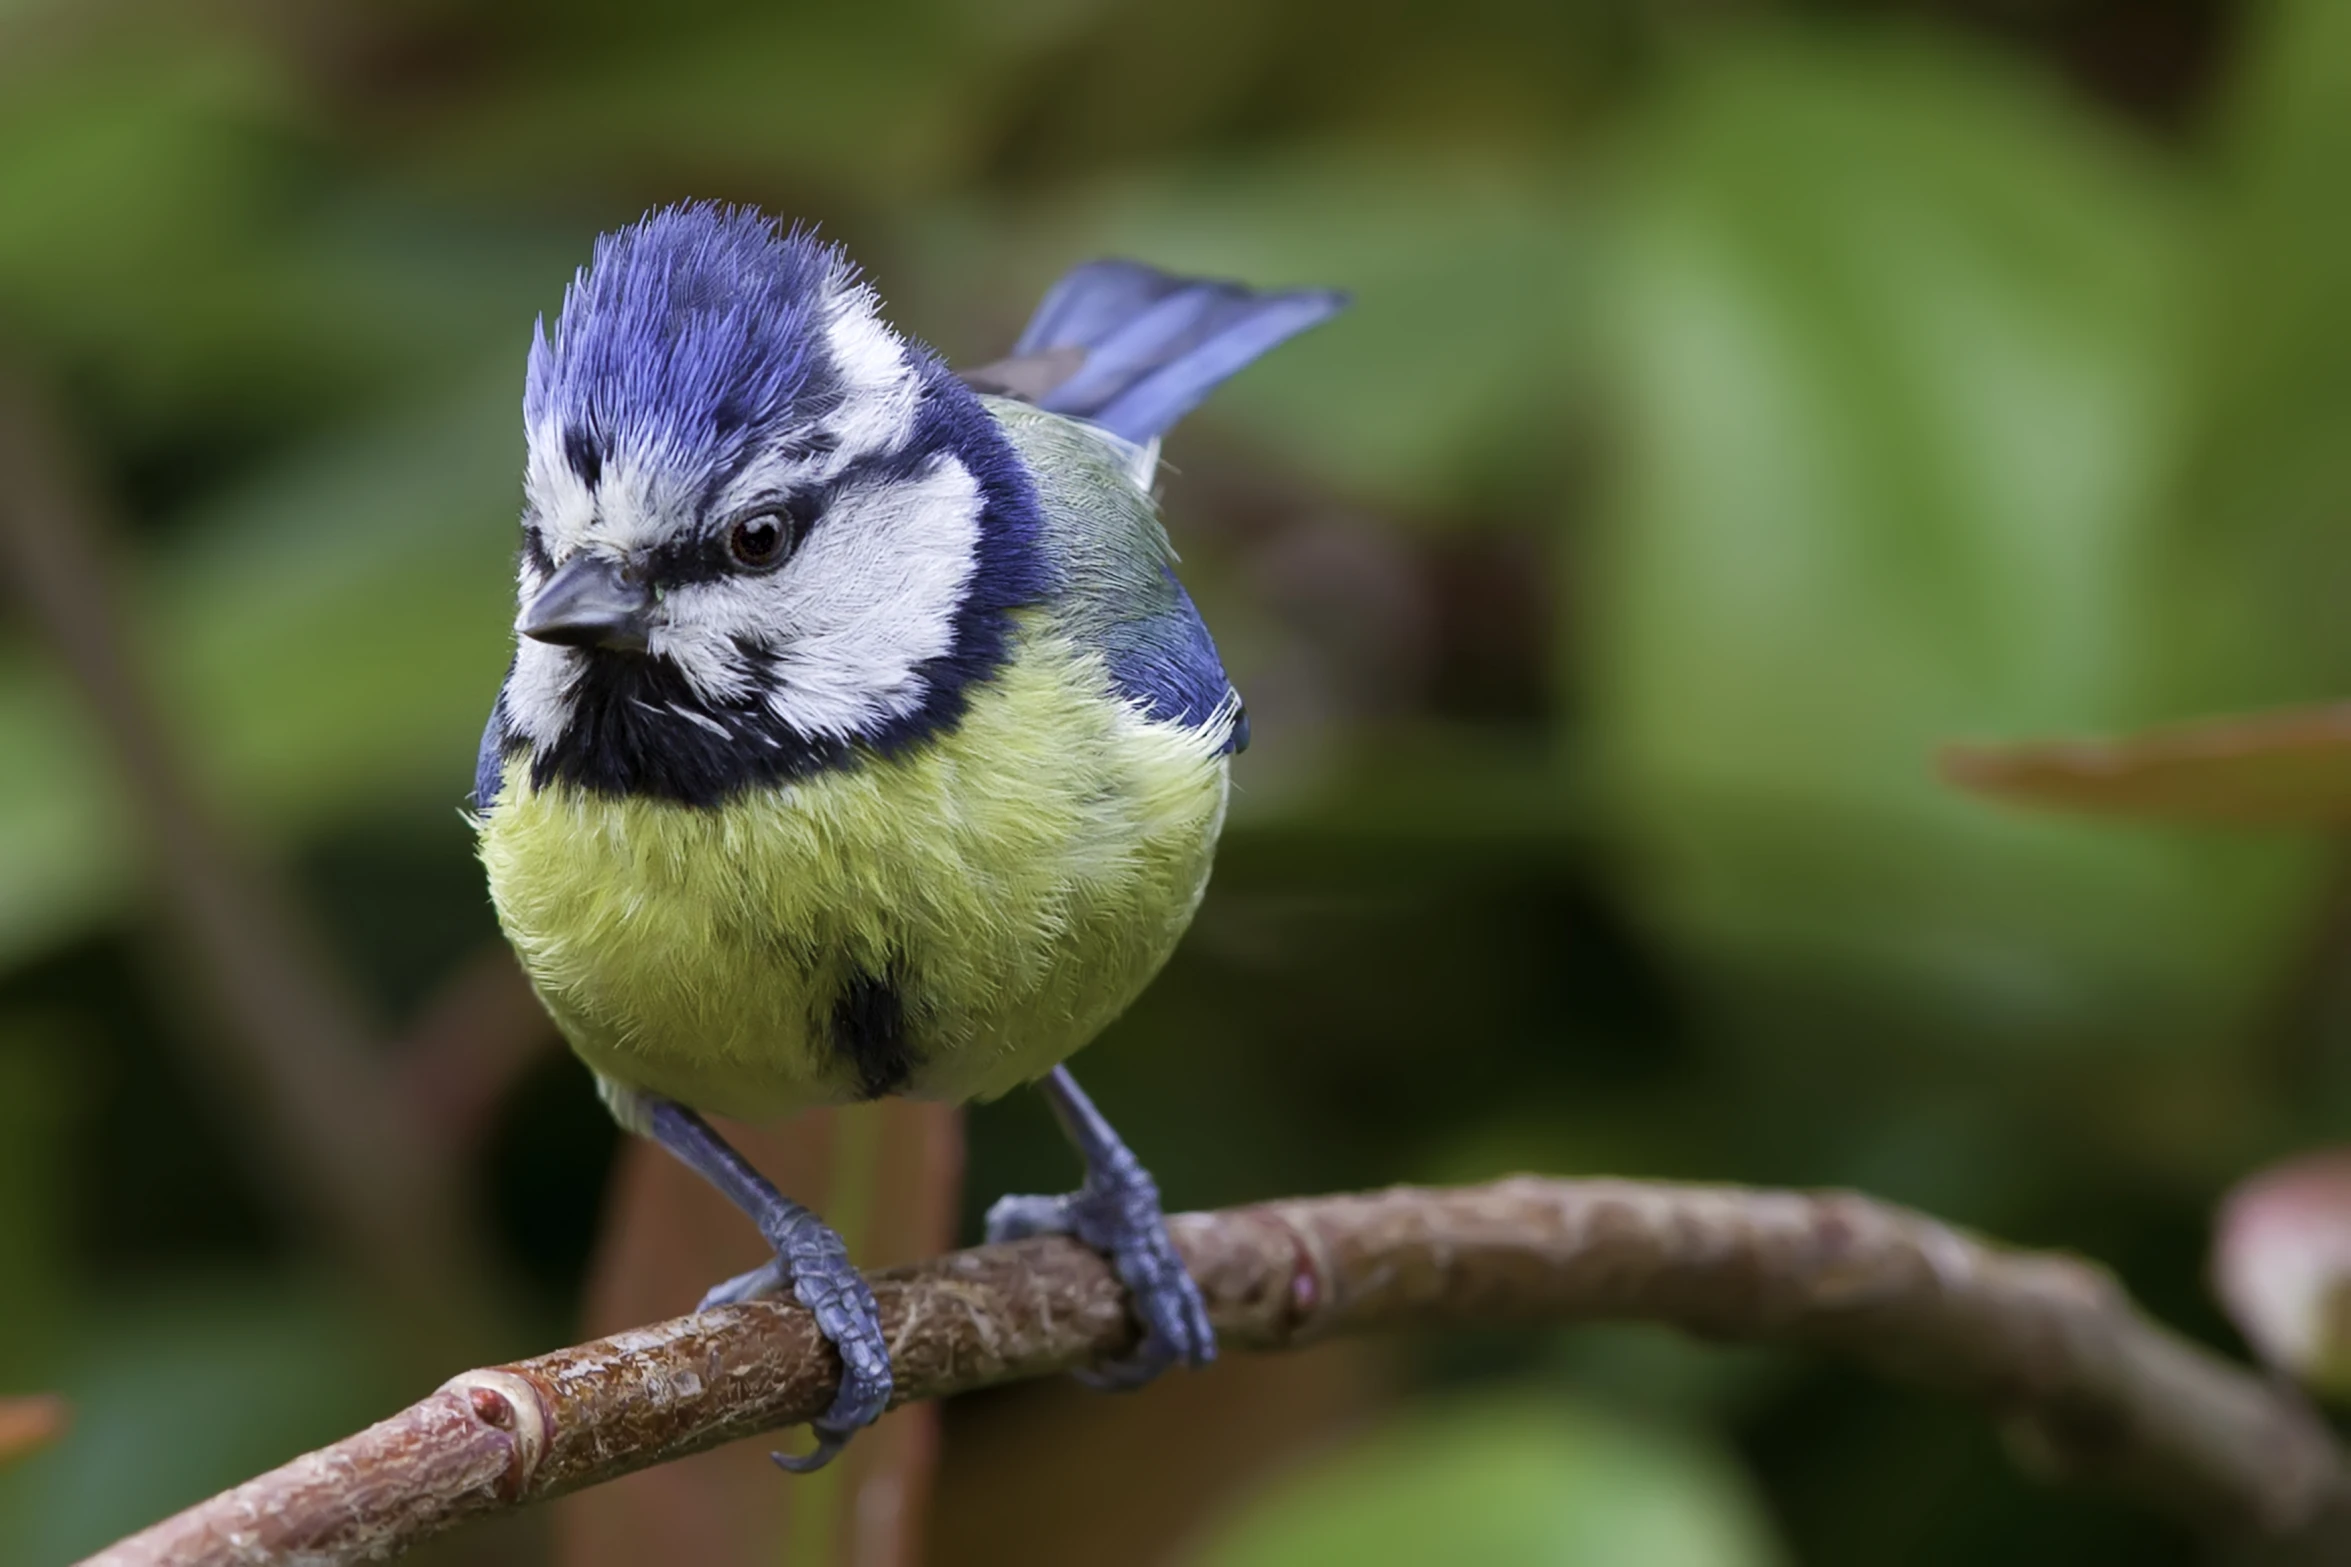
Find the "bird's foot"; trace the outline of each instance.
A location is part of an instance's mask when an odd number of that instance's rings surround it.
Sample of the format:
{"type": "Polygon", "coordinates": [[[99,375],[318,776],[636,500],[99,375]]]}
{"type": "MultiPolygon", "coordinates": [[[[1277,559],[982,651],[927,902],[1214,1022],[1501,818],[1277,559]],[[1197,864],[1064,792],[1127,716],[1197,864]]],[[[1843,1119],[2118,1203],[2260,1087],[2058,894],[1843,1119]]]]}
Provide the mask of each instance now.
{"type": "Polygon", "coordinates": [[[817,1444],[807,1456],[771,1455],[779,1466],[793,1473],[809,1473],[832,1461],[857,1431],[872,1423],[887,1407],[894,1387],[892,1367],[874,1296],[864,1277],[852,1264],[838,1235],[808,1210],[794,1207],[761,1226],[778,1254],[771,1261],[712,1288],[700,1302],[699,1311],[780,1294],[786,1289],[814,1315],[819,1330],[837,1349],[844,1367],[840,1389],[825,1415],[812,1422],[817,1444]]]}
{"type": "Polygon", "coordinates": [[[1141,1342],[1132,1353],[1076,1374],[1089,1386],[1120,1391],[1141,1386],[1178,1361],[1197,1368],[1213,1361],[1217,1347],[1203,1299],[1169,1238],[1154,1181],[1122,1148],[1092,1169],[1079,1192],[1053,1196],[1019,1195],[1001,1198],[986,1215],[986,1238],[992,1243],[1041,1234],[1068,1234],[1107,1258],[1130,1293],[1131,1305],[1144,1330],[1141,1342]]]}
{"type": "Polygon", "coordinates": [[[805,1456],[773,1455],[778,1465],[796,1474],[818,1470],[838,1454],[857,1431],[872,1423],[888,1406],[894,1386],[890,1357],[872,1290],[850,1260],[843,1240],[813,1212],[783,1196],[698,1115],[673,1101],[647,1096],[631,1104],[637,1126],[710,1181],[754,1221],[775,1254],[771,1261],[707,1292],[698,1309],[705,1310],[781,1293],[786,1289],[813,1314],[821,1335],[836,1348],[842,1363],[842,1382],[827,1413],[812,1421],[817,1446],[805,1456]]]}

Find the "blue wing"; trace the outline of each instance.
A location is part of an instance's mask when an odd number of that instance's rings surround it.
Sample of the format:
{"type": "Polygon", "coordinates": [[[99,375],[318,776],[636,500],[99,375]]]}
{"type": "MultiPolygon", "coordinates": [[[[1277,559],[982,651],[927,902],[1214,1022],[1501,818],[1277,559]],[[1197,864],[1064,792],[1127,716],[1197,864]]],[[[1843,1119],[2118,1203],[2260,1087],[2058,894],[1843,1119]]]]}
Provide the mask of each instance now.
{"type": "Polygon", "coordinates": [[[1160,437],[1222,382],[1279,343],[1333,316],[1347,304],[1345,294],[1328,290],[1258,292],[1238,283],[1175,277],[1139,263],[1106,259],[1080,266],[1061,279],[1046,296],[1012,351],[1016,360],[1081,349],[1084,356],[1071,375],[1033,397],[1038,407],[1088,420],[1140,445],[1160,437]]]}
{"type": "MultiPolygon", "coordinates": [[[[1077,267],[1049,291],[1007,359],[970,375],[974,384],[1098,426],[1138,447],[1148,447],[1225,380],[1277,344],[1333,316],[1348,303],[1345,294],[1330,290],[1256,291],[1238,283],[1176,277],[1133,261],[1104,260],[1077,267]]],[[[1248,723],[1197,608],[1166,563],[1166,543],[1144,501],[1133,536],[1106,524],[1096,502],[1079,499],[1059,526],[1050,502],[1048,521],[1074,579],[1068,607],[1088,637],[1102,647],[1118,691],[1155,719],[1197,728],[1234,714],[1226,749],[1237,752],[1248,744],[1248,723]]]]}
{"type": "Polygon", "coordinates": [[[491,708],[478,749],[474,784],[470,802],[475,812],[487,812],[494,804],[500,790],[506,750],[512,737],[503,717],[504,682],[491,708]]]}
{"type": "Polygon", "coordinates": [[[1247,715],[1224,669],[1212,639],[1191,598],[1170,568],[1161,568],[1165,591],[1147,610],[1106,629],[1103,640],[1111,677],[1121,693],[1155,719],[1197,729],[1229,707],[1234,709],[1234,726],[1224,748],[1228,753],[1246,749],[1249,737],[1247,715]]]}

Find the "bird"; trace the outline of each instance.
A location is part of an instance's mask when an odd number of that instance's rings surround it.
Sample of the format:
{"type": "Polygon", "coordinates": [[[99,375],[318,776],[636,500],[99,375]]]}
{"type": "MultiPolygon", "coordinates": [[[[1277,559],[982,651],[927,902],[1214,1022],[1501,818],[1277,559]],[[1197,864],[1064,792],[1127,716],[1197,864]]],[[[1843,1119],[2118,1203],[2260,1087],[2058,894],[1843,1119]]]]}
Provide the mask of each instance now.
{"type": "Polygon", "coordinates": [[[1036,1084],[1084,1164],[1074,1192],[1002,1198],[986,1216],[989,1240],[1066,1233],[1105,1256],[1128,1292],[1137,1346],[1084,1374],[1098,1386],[1129,1387],[1216,1353],[1203,1298],[1171,1245],[1154,1181],[1064,1065],[1123,1011],[1166,963],[1202,898],[1249,719],[1175,565],[1155,496],[1160,438],[1220,382],[1347,304],[1334,289],[1259,290],[1115,259],[1080,264],[1050,289],[1006,358],[961,374],[885,321],[877,293],[839,246],[752,208],[704,202],[666,206],[601,237],[528,347],[523,402],[525,457],[514,652],[481,739],[470,813],[493,907],[533,987],[623,1129],[656,1142],[734,1202],[775,1255],[705,1295],[701,1308],[789,1292],[840,1354],[843,1378],[793,1471],[819,1468],[888,1405],[894,1378],[873,1295],[831,1227],[781,1194],[706,1119],[762,1121],[895,1095],[961,1104],[1036,1084]]]}

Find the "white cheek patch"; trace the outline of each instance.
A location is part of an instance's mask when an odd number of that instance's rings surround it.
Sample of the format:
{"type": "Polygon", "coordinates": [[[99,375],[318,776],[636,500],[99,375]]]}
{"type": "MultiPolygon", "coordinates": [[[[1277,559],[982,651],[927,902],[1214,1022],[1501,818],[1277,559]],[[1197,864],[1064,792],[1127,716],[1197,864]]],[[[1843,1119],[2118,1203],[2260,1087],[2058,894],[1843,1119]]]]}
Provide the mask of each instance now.
{"type": "Polygon", "coordinates": [[[570,695],[575,659],[571,650],[523,638],[518,639],[514,667],[503,693],[501,710],[508,728],[539,747],[555,744],[571,720],[573,705],[570,695]]]}
{"type": "MultiPolygon", "coordinates": [[[[913,479],[884,479],[840,492],[794,559],[776,573],[680,585],[664,597],[648,651],[670,662],[718,719],[679,710],[680,717],[721,733],[726,709],[760,698],[783,723],[805,735],[850,741],[915,712],[930,692],[919,672],[924,664],[953,651],[958,617],[976,570],[984,505],[977,479],[960,461],[941,456],[913,479]],[[743,656],[745,646],[766,650],[764,669],[743,656]]],[[[536,745],[554,744],[572,718],[576,652],[523,638],[505,697],[507,724],[536,745]]],[[[525,601],[539,586],[539,574],[526,563],[519,581],[525,601]]]]}
{"type": "Polygon", "coordinates": [[[961,461],[942,456],[912,480],[886,480],[840,493],[797,557],[775,578],[782,589],[776,688],[767,697],[772,710],[799,731],[846,738],[914,712],[929,692],[917,672],[920,666],[953,650],[957,618],[976,570],[984,506],[977,479],[961,461]]]}
{"type": "Polygon", "coordinates": [[[983,506],[976,478],[961,462],[943,456],[914,479],[890,479],[840,492],[797,555],[776,574],[683,585],[668,595],[650,650],[671,660],[715,707],[753,694],[755,681],[771,712],[801,734],[847,740],[916,711],[929,692],[918,672],[923,664],[953,650],[957,616],[975,571],[983,506]],[[770,654],[766,670],[755,673],[738,651],[746,643],[770,654]]]}
{"type": "Polygon", "coordinates": [[[738,704],[754,694],[755,674],[741,651],[742,645],[765,646],[774,638],[776,578],[746,576],[680,585],[663,595],[648,636],[648,652],[670,662],[706,707],[719,708],[738,704]]]}
{"type": "MultiPolygon", "coordinates": [[[[537,745],[552,744],[569,722],[572,710],[570,691],[574,663],[569,650],[517,636],[514,668],[502,693],[500,712],[508,729],[537,745]]],[[[545,576],[525,554],[517,569],[517,605],[528,607],[545,584],[545,576]]],[[[540,513],[542,530],[546,527],[544,511],[540,513]]],[[[538,493],[534,483],[533,500],[538,505],[538,493]]]]}

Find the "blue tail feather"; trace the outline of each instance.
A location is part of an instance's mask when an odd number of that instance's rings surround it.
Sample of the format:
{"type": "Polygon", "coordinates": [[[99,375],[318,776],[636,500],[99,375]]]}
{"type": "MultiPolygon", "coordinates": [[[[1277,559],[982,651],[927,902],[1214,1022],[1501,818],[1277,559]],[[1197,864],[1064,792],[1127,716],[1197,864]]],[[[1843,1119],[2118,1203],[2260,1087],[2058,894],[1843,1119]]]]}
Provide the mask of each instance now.
{"type": "Polygon", "coordinates": [[[1220,383],[1281,342],[1337,313],[1348,302],[1344,294],[1326,290],[1259,292],[1236,283],[1175,277],[1133,261],[1099,261],[1072,270],[1047,294],[1013,351],[1016,357],[1080,347],[1087,356],[1078,371],[1037,399],[1040,407],[1090,420],[1139,445],[1163,434],[1220,383]]]}

